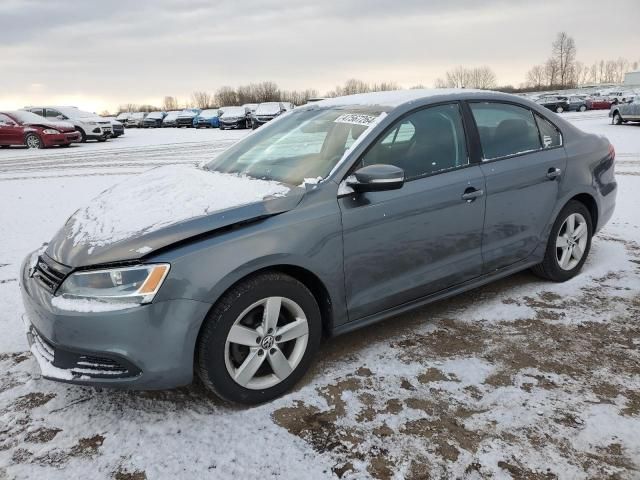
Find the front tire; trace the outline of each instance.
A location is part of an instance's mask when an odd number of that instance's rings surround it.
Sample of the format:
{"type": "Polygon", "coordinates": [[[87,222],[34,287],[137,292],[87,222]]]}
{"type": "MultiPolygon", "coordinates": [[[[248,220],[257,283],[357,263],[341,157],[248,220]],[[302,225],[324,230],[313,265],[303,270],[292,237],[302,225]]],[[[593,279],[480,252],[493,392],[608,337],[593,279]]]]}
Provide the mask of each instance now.
{"type": "Polygon", "coordinates": [[[582,105],[579,107],[579,111],[581,112],[585,112],[587,109],[588,108],[584,105],[582,105]]]}
{"type": "Polygon", "coordinates": [[[555,113],[562,113],[564,110],[562,106],[558,106],[555,111],[557,112],[555,113]]]}
{"type": "Polygon", "coordinates": [[[572,199],[560,212],[555,222],[550,234],[543,262],[532,269],[535,274],[543,278],[557,282],[563,282],[572,278],[578,274],[582,268],[590,250],[593,231],[593,227],[591,215],[585,205],[572,199]]]}
{"type": "Polygon", "coordinates": [[[25,145],[30,149],[40,149],[44,148],[44,144],[42,140],[37,134],[33,133],[30,133],[25,136],[25,145]]]}
{"type": "Polygon", "coordinates": [[[318,305],[312,293],[299,281],[287,275],[276,273],[264,273],[242,282],[227,292],[219,301],[206,318],[197,343],[196,371],[205,386],[220,397],[230,402],[253,405],[272,400],[290,390],[306,372],[319,346],[321,338],[321,317],[318,305]]]}
{"type": "Polygon", "coordinates": [[[623,120],[620,114],[616,111],[613,116],[613,121],[611,122],[615,125],[621,125],[623,122],[623,120]]]}
{"type": "Polygon", "coordinates": [[[87,139],[86,133],[85,133],[83,129],[79,128],[76,128],[76,132],[77,130],[81,135],[81,143],[86,143],[87,139]]]}

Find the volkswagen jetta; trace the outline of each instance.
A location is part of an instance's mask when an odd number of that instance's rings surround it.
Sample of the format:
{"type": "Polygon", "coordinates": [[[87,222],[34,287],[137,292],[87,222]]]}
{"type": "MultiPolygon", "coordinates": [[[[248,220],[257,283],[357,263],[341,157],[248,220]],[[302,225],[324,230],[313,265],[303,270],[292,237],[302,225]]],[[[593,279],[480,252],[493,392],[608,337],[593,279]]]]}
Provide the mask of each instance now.
{"type": "Polygon", "coordinates": [[[615,203],[614,150],[606,138],[582,132],[542,106],[512,95],[472,90],[415,90],[357,95],[320,101],[283,114],[202,167],[171,166],[154,169],[116,185],[76,212],[46,246],[27,257],[22,267],[21,284],[31,349],[45,377],[79,384],[154,389],[190,384],[195,372],[207,387],[226,400],[248,404],[267,401],[291,389],[308,368],[323,336],[340,334],[529,268],[550,281],[565,281],[577,275],[588,256],[593,235],[611,218],[615,203]]]}

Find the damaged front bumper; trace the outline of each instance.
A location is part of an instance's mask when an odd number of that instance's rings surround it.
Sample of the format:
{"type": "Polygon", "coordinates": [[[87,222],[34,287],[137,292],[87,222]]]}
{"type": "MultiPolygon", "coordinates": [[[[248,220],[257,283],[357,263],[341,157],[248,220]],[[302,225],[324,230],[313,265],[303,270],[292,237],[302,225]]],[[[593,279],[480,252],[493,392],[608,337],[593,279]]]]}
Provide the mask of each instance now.
{"type": "MultiPolygon", "coordinates": [[[[53,292],[39,276],[30,274],[30,260],[25,260],[21,268],[20,284],[23,301],[26,313],[23,318],[31,351],[40,366],[43,377],[59,381],[87,385],[139,389],[166,389],[189,384],[193,377],[193,362],[197,337],[200,326],[211,306],[207,303],[184,299],[176,299],[105,312],[85,312],[65,310],[52,305],[53,292]]],[[[49,266],[58,267],[53,261],[48,257],[49,266]]]]}

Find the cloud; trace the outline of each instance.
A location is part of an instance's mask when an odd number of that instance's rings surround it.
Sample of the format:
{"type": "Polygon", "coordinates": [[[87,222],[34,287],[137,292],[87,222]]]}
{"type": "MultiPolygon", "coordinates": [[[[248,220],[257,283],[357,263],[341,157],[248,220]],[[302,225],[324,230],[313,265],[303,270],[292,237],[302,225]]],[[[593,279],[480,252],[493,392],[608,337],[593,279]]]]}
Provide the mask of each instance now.
{"type": "MultiPolygon", "coordinates": [[[[477,0],[342,0],[245,0],[241,2],[212,2],[208,0],[140,0],[117,5],[107,2],[28,0],[3,0],[0,4],[0,66],[3,98],[27,98],[34,93],[32,84],[41,84],[37,94],[59,98],[78,95],[111,105],[177,95],[185,99],[194,90],[213,91],[223,85],[235,85],[270,79],[285,88],[317,88],[322,92],[352,76],[371,81],[390,80],[409,86],[416,83],[430,84],[447,69],[461,64],[493,66],[501,82],[519,83],[530,66],[545,59],[556,31],[566,30],[577,39],[579,59],[588,63],[600,57],[637,56],[638,35],[637,15],[618,15],[615,22],[603,22],[601,3],[595,0],[571,1],[477,0]]],[[[638,11],[637,0],[613,0],[606,8],[629,12],[638,11]]]]}

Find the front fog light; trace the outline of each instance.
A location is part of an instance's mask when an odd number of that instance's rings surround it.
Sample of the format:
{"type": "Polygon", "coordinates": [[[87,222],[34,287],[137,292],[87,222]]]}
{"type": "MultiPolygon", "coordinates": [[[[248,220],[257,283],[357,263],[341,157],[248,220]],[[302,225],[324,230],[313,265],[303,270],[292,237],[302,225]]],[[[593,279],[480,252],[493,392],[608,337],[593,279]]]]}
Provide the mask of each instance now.
{"type": "Polygon", "coordinates": [[[79,271],[72,274],[63,282],[56,294],[62,297],[73,299],[92,299],[116,303],[122,302],[143,304],[151,302],[163,283],[170,268],[169,264],[153,264],[88,271],[79,271]]]}

